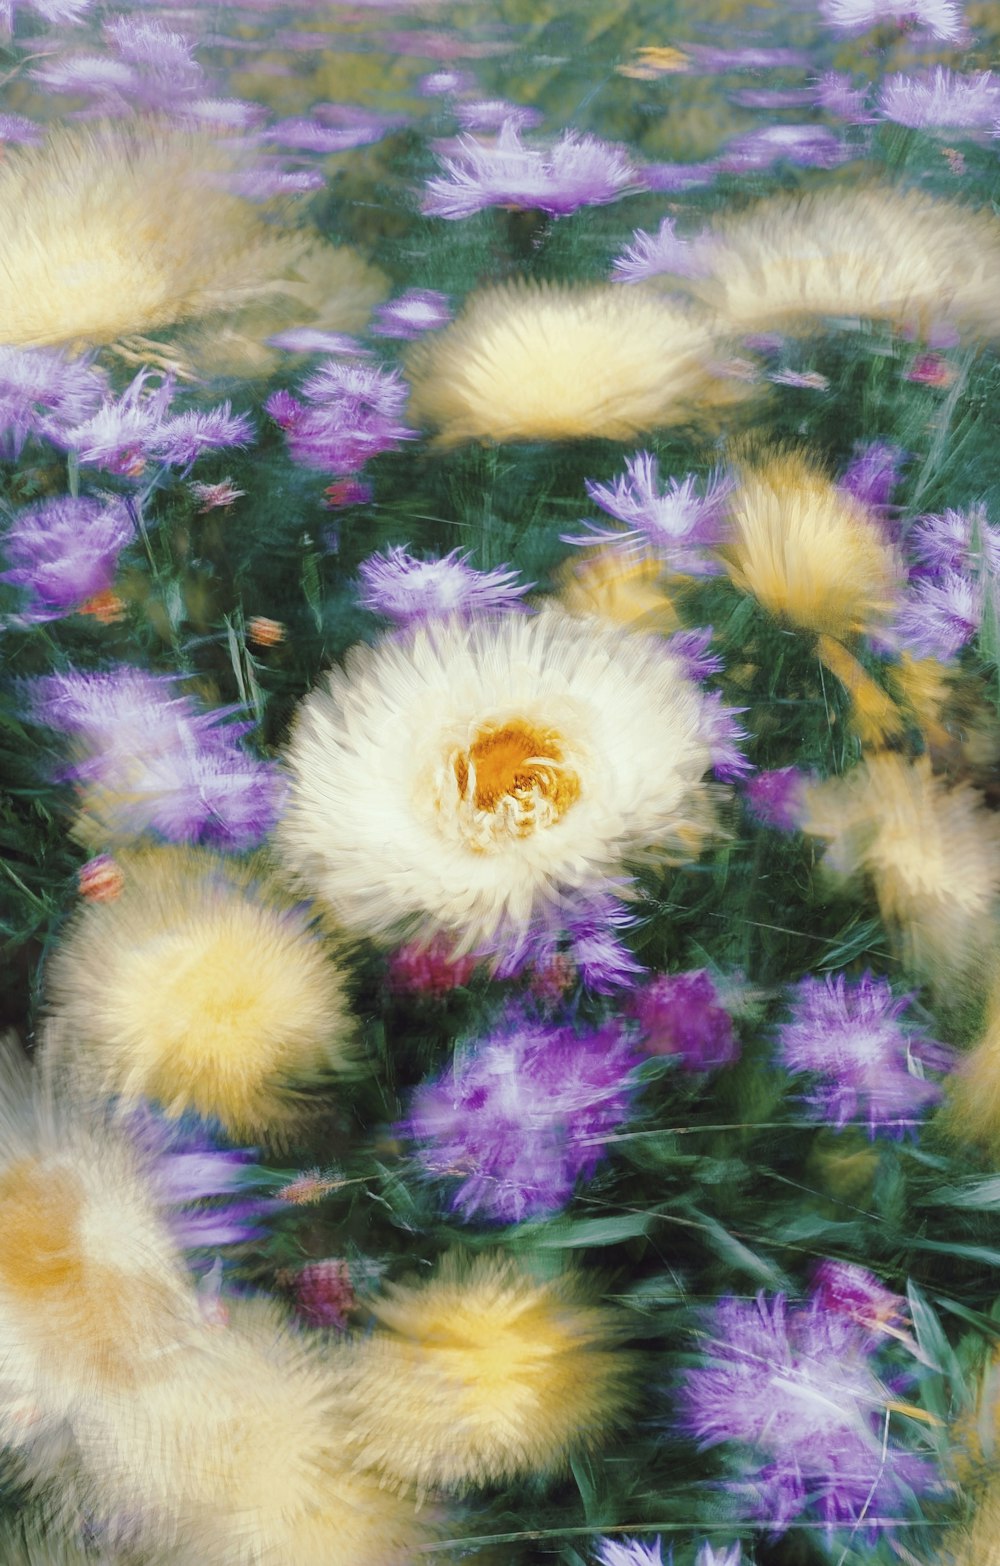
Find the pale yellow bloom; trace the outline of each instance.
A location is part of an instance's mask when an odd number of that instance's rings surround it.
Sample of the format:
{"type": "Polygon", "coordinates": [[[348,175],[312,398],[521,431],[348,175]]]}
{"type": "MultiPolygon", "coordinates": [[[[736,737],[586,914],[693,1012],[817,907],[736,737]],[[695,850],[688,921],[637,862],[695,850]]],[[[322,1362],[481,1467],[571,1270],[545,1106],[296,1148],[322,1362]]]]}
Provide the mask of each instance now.
{"type": "Polygon", "coordinates": [[[747,387],[714,371],[722,349],[708,318],[643,286],[549,284],[522,280],[484,288],[470,297],[454,323],[414,344],[405,359],[412,383],[411,418],[437,427],[439,444],[449,446],[465,441],[555,440],[597,436],[623,441],[660,427],[689,423],[746,397],[747,387]]]}
{"type": "Polygon", "coordinates": [[[233,1137],[252,1136],[284,1126],[297,1110],[296,1091],[350,1068],[350,1022],[340,968],[302,910],[243,865],[207,851],[163,848],[124,858],[125,884],[117,900],[84,906],[70,924],[48,967],[50,1017],[46,1048],[75,1091],[85,1096],[116,1096],[124,1107],[146,1098],[158,1101],[171,1116],[188,1110],[219,1119],[233,1137]]]}

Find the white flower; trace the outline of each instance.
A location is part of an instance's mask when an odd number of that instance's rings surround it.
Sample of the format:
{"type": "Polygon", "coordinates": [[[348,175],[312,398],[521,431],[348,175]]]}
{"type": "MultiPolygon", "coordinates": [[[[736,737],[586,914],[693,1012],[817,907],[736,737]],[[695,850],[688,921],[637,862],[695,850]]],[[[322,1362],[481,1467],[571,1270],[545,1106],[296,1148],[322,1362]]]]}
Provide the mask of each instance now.
{"type": "Polygon", "coordinates": [[[625,863],[662,859],[697,837],[707,818],[702,777],[711,763],[703,698],[659,640],[550,608],[538,615],[440,621],[353,651],[302,704],[289,750],[290,800],[278,833],[279,847],[299,882],[325,899],[349,931],[386,938],[404,926],[460,936],[459,950],[488,942],[500,929],[523,928],[544,906],[582,888],[600,886],[625,863]]]}

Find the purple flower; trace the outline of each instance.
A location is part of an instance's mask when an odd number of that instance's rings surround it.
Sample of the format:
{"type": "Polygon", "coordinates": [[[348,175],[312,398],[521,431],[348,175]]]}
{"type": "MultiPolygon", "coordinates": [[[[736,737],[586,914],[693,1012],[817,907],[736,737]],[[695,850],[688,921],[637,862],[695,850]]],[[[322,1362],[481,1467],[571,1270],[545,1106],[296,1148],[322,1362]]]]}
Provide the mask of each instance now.
{"type": "Polygon", "coordinates": [[[104,372],[80,360],[68,360],[59,351],[45,349],[29,350],[0,346],[0,435],[12,460],[17,459],[29,434],[61,444],[66,429],[89,417],[107,393],[108,385],[104,372]]]}
{"type": "Polygon", "coordinates": [[[227,176],[225,182],[227,190],[248,200],[256,202],[267,202],[283,196],[305,194],[325,187],[326,181],[321,171],[314,169],[289,169],[275,160],[227,176]]]}
{"type": "Polygon", "coordinates": [[[149,1105],[130,1112],[124,1125],[128,1135],[148,1163],[147,1174],[154,1201],[162,1210],[179,1248],[189,1251],[245,1243],[265,1233],[256,1220],[281,1207],[281,1202],[249,1197],[233,1198],[251,1189],[258,1179],[255,1150],[220,1148],[214,1129],[191,1114],[171,1121],[149,1105]]]}
{"type": "Polygon", "coordinates": [[[479,100],[454,104],[454,112],[462,129],[466,131],[500,131],[505,124],[519,131],[536,128],[544,119],[542,112],[534,108],[516,105],[503,100],[479,100]]]}
{"type": "Polygon", "coordinates": [[[294,150],[309,151],[327,154],[348,150],[375,142],[384,134],[384,127],[376,123],[340,126],[324,124],[312,119],[297,117],[277,122],[266,130],[262,139],[294,150]]]}
{"type": "Polygon", "coordinates": [[[976,129],[991,125],[1000,114],[1000,77],[989,71],[964,76],[939,66],[929,75],[919,76],[893,75],[884,83],[879,100],[880,111],[888,119],[913,128],[947,128],[976,129]]]}
{"type": "Polygon", "coordinates": [[[816,100],[816,90],[812,87],[786,89],[774,88],[742,89],[731,92],[729,96],[733,102],[742,107],[772,110],[776,109],[805,107],[812,106],[816,100]]]}
{"type": "Polygon", "coordinates": [[[992,577],[1000,576],[1000,529],[989,524],[984,507],[980,503],[964,512],[948,508],[943,514],[926,515],[918,518],[912,524],[906,540],[908,548],[926,568],[935,573],[960,572],[984,573],[992,577]]]}
{"type": "Polygon", "coordinates": [[[802,51],[780,47],[747,47],[732,49],[720,48],[713,46],[687,44],[685,50],[703,71],[715,73],[788,67],[807,68],[810,63],[809,56],[802,51]]]}
{"type": "Polygon", "coordinates": [[[6,113],[0,115],[0,142],[32,145],[40,143],[45,138],[45,126],[22,115],[6,113]]]}
{"type": "Polygon", "coordinates": [[[740,1046],[730,1017],[707,970],[700,969],[681,973],[658,975],[633,992],[628,1001],[628,1013],[638,1024],[643,1047],[651,1054],[674,1057],[685,1070],[696,1072],[710,1071],[733,1063],[740,1055],[740,1046]]]}
{"type": "Polygon", "coordinates": [[[762,824],[786,832],[793,832],[799,829],[804,812],[804,791],[809,781],[808,775],[794,765],[778,769],[759,771],[745,782],[744,797],[748,810],[762,824]]]}
{"type": "Polygon", "coordinates": [[[841,975],[803,979],[793,992],[790,1020],[778,1030],[779,1053],[784,1064],[791,1072],[807,1072],[815,1079],[804,1100],[821,1118],[841,1127],[856,1119],[864,1119],[872,1139],[880,1132],[899,1137],[942,1095],[940,1085],[927,1079],[925,1070],[943,1071],[950,1065],[950,1051],[926,1037],[922,1028],[899,1023],[914,996],[894,996],[890,983],[866,973],[855,983],[841,975]]]}
{"type": "Polygon", "coordinates": [[[619,1539],[605,1538],[597,1540],[595,1545],[596,1557],[601,1566],[663,1566],[661,1537],[657,1538],[647,1545],[638,1539],[619,1539]]]}
{"type": "Polygon", "coordinates": [[[182,465],[188,469],[202,452],[247,444],[253,430],[245,415],[234,415],[228,402],[204,412],[192,410],[172,416],[170,408],[174,387],[173,377],[166,376],[158,386],[146,386],[152,372],[141,370],[120,398],[106,397],[101,407],[86,420],[58,434],[58,444],[77,453],[80,464],[96,466],[119,475],[138,476],[152,457],[168,465],[182,465]]]}
{"type": "Polygon", "coordinates": [[[669,194],[677,193],[713,182],[720,171],[720,164],[715,160],[689,164],[661,162],[645,165],[641,171],[643,186],[650,191],[669,194]]]}
{"type": "Polygon", "coordinates": [[[867,1335],[841,1313],[826,1311],[818,1301],[791,1309],[782,1295],[769,1299],[760,1294],[755,1302],[723,1297],[705,1320],[704,1363],[686,1372],[680,1395],[682,1427],[704,1448],[732,1441],[744,1448],[743,1479],[726,1481],[726,1488],[738,1492],[751,1513],[780,1535],[801,1513],[813,1513],[830,1528],[845,1525],[874,1532],[907,1512],[911,1491],[929,1489],[935,1478],[930,1463],[884,1438],[885,1416],[894,1393],[878,1378],[867,1335]]]}
{"type": "Polygon", "coordinates": [[[141,79],[127,62],[107,56],[80,55],[55,59],[28,74],[45,90],[53,93],[90,94],[107,99],[107,107],[112,108],[117,104],[125,106],[128,96],[135,94],[141,85],[141,79]]]}
{"type": "Polygon", "coordinates": [[[556,1212],[569,1201],[578,1180],[591,1178],[604,1153],[606,1140],[629,1116],[633,1087],[631,1075],[638,1060],[614,1024],[580,1037],[573,1029],[513,1014],[486,1039],[457,1051],[452,1064],[439,1079],[417,1088],[403,1133],[422,1144],[419,1159],[430,1175],[461,1177],[451,1205],[466,1219],[479,1212],[498,1222],[515,1222],[556,1212]]]}
{"type": "Polygon", "coordinates": [[[419,87],[422,94],[426,96],[447,96],[470,90],[475,86],[475,79],[470,73],[454,69],[450,70],[443,69],[428,74],[420,79],[419,87]]]}
{"type": "Polygon", "coordinates": [[[420,560],[409,554],[404,547],[392,546],[385,552],[372,555],[358,567],[363,586],[358,600],[365,608],[403,625],[438,615],[502,610],[521,606],[520,600],[533,584],[518,584],[516,572],[504,567],[490,571],[478,571],[468,565],[468,554],[457,549],[440,559],[420,560]]]}
{"type": "Polygon", "coordinates": [[[231,405],[228,401],[207,411],[188,410],[165,420],[152,448],[159,461],[171,466],[181,465],[188,470],[204,452],[248,445],[252,440],[253,428],[246,414],[232,414],[231,405]]]}
{"type": "Polygon", "coordinates": [[[724,1549],[717,1549],[706,1541],[701,1544],[693,1566],[740,1566],[743,1559],[741,1546],[738,1542],[724,1549]]]}
{"type": "Polygon", "coordinates": [[[311,327],[298,327],[288,329],[267,339],[269,345],[289,352],[351,356],[364,358],[371,356],[371,350],[367,349],[356,339],[346,334],[322,331],[311,327]]]}
{"type": "Polygon", "coordinates": [[[702,278],[711,272],[711,242],[698,236],[691,241],[676,235],[673,219],[664,218],[655,236],[639,229],[633,232],[633,244],[614,260],[612,282],[637,283],[662,274],[691,278],[702,278]]]}
{"type": "Polygon", "coordinates": [[[704,735],[709,746],[713,772],[724,782],[738,782],[752,772],[752,765],[740,747],[750,737],[749,732],[737,721],[739,714],[748,709],[731,707],[723,703],[721,691],[704,692],[702,718],[704,735]]]}
{"type": "Polygon", "coordinates": [[[284,782],[275,767],[254,757],[237,743],[247,725],[228,723],[225,710],[202,711],[190,697],[175,695],[172,680],[126,666],[99,673],[51,675],[35,682],[34,714],[38,721],[72,736],[73,761],[66,774],[80,787],[85,807],[96,814],[112,836],[131,838],[150,833],[170,842],[206,842],[235,852],[255,846],[275,826],[284,801],[284,782]]]}
{"type": "Polygon", "coordinates": [[[61,617],[112,585],[119,554],[134,537],[135,529],[125,503],[111,496],[104,499],[67,496],[35,504],[16,513],[2,545],[14,568],[1,574],[2,579],[30,592],[33,598],[22,614],[27,623],[61,617]]]}
{"type": "MultiPolygon", "coordinates": [[[[551,913],[534,921],[526,930],[506,933],[495,948],[477,954],[494,958],[494,976],[500,979],[518,978],[530,970],[543,979],[563,962],[569,969],[570,977],[577,976],[588,989],[603,995],[631,986],[644,969],[618,935],[638,923],[636,916],[611,890],[593,892],[582,898],[578,893],[571,904],[559,911],[554,904],[551,913]]],[[[616,883],[620,890],[631,883],[616,883]]]]}
{"type": "Polygon", "coordinates": [[[867,1269],[857,1264],[833,1260],[824,1260],[815,1271],[813,1283],[813,1298],[823,1310],[839,1313],[860,1326],[870,1330],[879,1330],[902,1318],[906,1303],[904,1298],[889,1290],[867,1269]]]}
{"type": "Polygon", "coordinates": [[[900,480],[900,470],[908,455],[902,448],[882,440],[855,443],[854,455],[838,482],[838,487],[884,517],[889,512],[892,495],[900,480]]]}
{"type": "Polygon", "coordinates": [[[670,569],[685,574],[705,575],[717,573],[721,567],[704,553],[723,540],[725,504],[734,484],[730,476],[717,474],[710,476],[703,497],[696,494],[697,476],[689,475],[682,480],[670,478],[665,489],[660,487],[658,461],[649,452],[640,452],[626,462],[626,473],[611,486],[586,481],[587,493],[604,511],[626,526],[627,532],[587,523],[588,533],[581,536],[562,535],[563,542],[584,546],[602,542],[628,547],[637,543],[650,546],[670,569]]]}
{"type": "Polygon", "coordinates": [[[952,571],[945,571],[935,578],[912,578],[905,597],[894,618],[891,635],[895,643],[917,658],[935,658],[943,662],[951,661],[975,636],[982,623],[985,600],[983,581],[952,571]]]}
{"type": "MultiPolygon", "coordinates": [[[[23,0],[23,3],[45,22],[52,24],[74,24],[80,20],[90,8],[92,0],[23,0]]],[[[13,29],[16,7],[16,0],[0,0],[0,32],[9,36],[13,29]]]]}
{"type": "Polygon", "coordinates": [[[433,290],[412,289],[376,309],[372,334],[411,341],[425,331],[441,327],[452,318],[449,296],[433,290]]]}
{"type": "Polygon", "coordinates": [[[201,77],[201,69],[192,57],[193,41],[183,35],[170,31],[157,21],[134,16],[122,15],[105,24],[104,35],[123,59],[147,69],[170,82],[177,89],[185,82],[197,82],[201,77]]]}
{"type": "Polygon", "coordinates": [[[784,161],[807,167],[832,168],[845,161],[850,155],[836,135],[825,127],[817,125],[786,125],[782,124],[755,130],[729,141],[717,166],[727,172],[740,172],[767,169],[777,162],[784,161]]]}
{"type": "Polygon", "coordinates": [[[703,683],[713,675],[721,672],[724,666],[723,661],[719,656],[707,652],[713,637],[713,628],[709,626],[674,632],[666,641],[670,651],[682,664],[686,677],[694,683],[703,683]]]}
{"type": "Polygon", "coordinates": [[[306,403],[284,390],[271,395],[264,407],[284,431],[291,460],[318,471],[347,475],[357,472],[368,459],[393,448],[404,440],[415,438],[416,432],[400,422],[409,390],[397,371],[389,372],[367,365],[343,364],[331,359],[315,371],[300,387],[306,403]]]}
{"type": "Polygon", "coordinates": [[[814,90],[814,101],[817,107],[849,123],[856,124],[866,124],[875,123],[877,117],[873,115],[868,104],[867,89],[856,89],[849,75],[830,71],[820,76],[814,90]]]}
{"type": "Polygon", "coordinates": [[[218,127],[242,131],[251,130],[260,125],[267,115],[267,109],[254,102],[228,98],[202,98],[184,101],[178,108],[178,118],[187,119],[198,126],[218,127]]]}
{"type": "Polygon", "coordinates": [[[547,148],[527,148],[522,144],[518,127],[506,121],[493,144],[466,135],[459,138],[456,155],[442,159],[445,176],[429,180],[422,208],[425,214],[455,220],[496,205],[541,210],[554,215],[567,215],[582,206],[609,203],[628,191],[643,188],[643,181],[625,149],[573,131],[566,131],[557,143],[547,148]]]}
{"type": "Polygon", "coordinates": [[[912,23],[927,28],[934,37],[943,41],[957,43],[966,41],[968,35],[957,0],[820,0],[820,14],[829,25],[859,31],[893,20],[901,26],[912,23]]]}

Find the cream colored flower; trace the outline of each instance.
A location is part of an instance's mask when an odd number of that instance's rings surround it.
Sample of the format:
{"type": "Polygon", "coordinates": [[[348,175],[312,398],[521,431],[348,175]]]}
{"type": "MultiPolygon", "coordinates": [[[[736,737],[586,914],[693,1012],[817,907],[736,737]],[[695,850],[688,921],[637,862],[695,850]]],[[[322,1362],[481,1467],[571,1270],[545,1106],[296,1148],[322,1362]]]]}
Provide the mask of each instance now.
{"type": "Polygon", "coordinates": [[[747,387],[716,370],[721,351],[716,332],[706,317],[643,286],[541,284],[524,280],[485,288],[469,298],[456,322],[414,344],[405,358],[412,385],[411,418],[438,427],[438,444],[450,446],[465,441],[555,440],[594,436],[623,441],[658,427],[688,423],[747,396],[747,387]]]}
{"type": "Polygon", "coordinates": [[[218,1119],[235,1138],[281,1128],[296,1111],[296,1090],[350,1068],[350,1021],[340,970],[304,913],[240,863],[206,851],[164,848],[122,858],[125,888],[116,900],[82,907],[57,947],[47,971],[51,1015],[46,1044],[50,1057],[81,1096],[116,1096],[124,1107],[143,1099],[157,1100],[171,1116],[189,1110],[218,1119]]]}
{"type": "Polygon", "coordinates": [[[659,640],[551,608],[539,614],[440,622],[354,649],[301,704],[287,755],[292,790],[276,843],[296,880],[328,903],[348,931],[385,939],[408,926],[454,936],[464,951],[513,926],[523,929],[544,904],[600,884],[627,863],[663,860],[706,813],[702,778],[710,763],[701,696],[659,640]]]}
{"type": "Polygon", "coordinates": [[[174,131],[155,122],[55,128],[42,146],[9,148],[0,166],[0,342],[20,347],[108,345],[179,324],[211,321],[211,332],[268,335],[286,326],[311,322],[317,314],[313,299],[322,280],[326,296],[343,293],[342,327],[362,325],[383,288],[380,276],[349,252],[332,250],[314,236],[268,224],[253,203],[226,192],[222,182],[233,161],[210,137],[174,131]]]}
{"type": "Polygon", "coordinates": [[[1000,329],[996,276],[1000,266],[1000,223],[992,214],[916,191],[838,184],[829,188],[770,197],[740,211],[720,216],[705,235],[712,257],[712,277],[686,286],[717,313],[728,330],[741,332],[816,330],[831,318],[872,319],[925,327],[945,319],[993,334],[1000,329]]]}

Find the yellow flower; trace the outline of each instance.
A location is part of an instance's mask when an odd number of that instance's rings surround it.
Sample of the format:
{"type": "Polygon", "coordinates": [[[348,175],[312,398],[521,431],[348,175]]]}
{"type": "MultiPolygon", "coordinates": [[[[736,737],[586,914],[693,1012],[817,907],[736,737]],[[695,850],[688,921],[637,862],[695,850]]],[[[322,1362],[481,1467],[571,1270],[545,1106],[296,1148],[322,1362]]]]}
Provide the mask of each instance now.
{"type": "Polygon", "coordinates": [[[850,697],[852,726],[863,745],[876,749],[904,732],[905,724],[902,713],[890,695],[878,685],[841,643],[823,634],[817,641],[817,653],[821,661],[840,681],[850,697]]]}
{"type": "Polygon", "coordinates": [[[559,601],[569,612],[578,615],[592,615],[616,625],[668,634],[681,626],[679,616],[664,587],[665,575],[663,563],[650,553],[623,552],[612,545],[569,558],[560,570],[559,601]]]}
{"type": "Polygon", "coordinates": [[[1000,892],[1000,818],[986,809],[980,796],[966,783],[950,789],[934,775],[927,757],[911,762],[888,751],[874,756],[844,776],[808,787],[804,830],[829,842],[824,864],[844,876],[863,871],[872,882],[885,923],[900,937],[905,962],[919,976],[943,981],[963,974],[970,983],[987,949],[996,942],[997,897],[1000,892]]]}
{"type": "Polygon", "coordinates": [[[562,1469],[572,1451],[594,1447],[624,1415],[633,1365],[628,1355],[615,1348],[616,1320],[609,1311],[585,1302],[571,1277],[537,1281],[508,1257],[482,1255],[465,1264],[452,1252],[426,1284],[391,1285],[371,1306],[384,1330],[356,1343],[350,1389],[344,1393],[357,1461],[392,1483],[450,1487],[504,1482],[516,1476],[562,1469]]]}
{"type": "Polygon", "coordinates": [[[178,324],[212,318],[212,330],[221,331],[244,312],[261,314],[256,326],[263,335],[309,320],[316,312],[296,294],[310,289],[310,274],[332,266],[347,300],[347,317],[360,327],[381,291],[381,280],[360,259],[322,245],[314,236],[269,225],[253,204],[221,188],[232,163],[212,138],[172,131],[154,122],[143,126],[120,124],[54,129],[42,146],[9,148],[0,166],[0,318],[3,341],[18,347],[107,345],[178,324]]]}
{"type": "Polygon", "coordinates": [[[889,612],[902,566],[864,505],[836,487],[799,452],[780,452],[744,468],[730,504],[731,539],[719,552],[736,587],[752,595],[772,614],[800,628],[840,639],[874,628],[889,612]]]}
{"type": "Polygon", "coordinates": [[[1000,224],[993,215],[916,191],[839,185],[810,192],[778,195],[719,218],[709,231],[712,247],[712,278],[688,285],[734,332],[820,330],[828,318],[864,318],[925,327],[942,319],[994,333],[1000,326],[995,280],[1000,264],[1000,224]]]}
{"type": "Polygon", "coordinates": [[[748,395],[745,385],[712,372],[719,351],[715,332],[707,318],[643,286],[548,284],[522,280],[483,289],[469,298],[456,322],[413,345],[406,357],[412,384],[411,417],[439,428],[438,445],[451,446],[463,441],[553,440],[597,436],[623,441],[662,426],[686,424],[748,395]]]}
{"type": "Polygon", "coordinates": [[[77,1090],[88,1095],[116,1095],[124,1107],[144,1098],[158,1101],[171,1116],[189,1110],[218,1119],[233,1137],[252,1136],[283,1126],[295,1113],[297,1090],[350,1067],[349,1017],[340,970],[312,929],[307,916],[244,866],[205,851],[163,848],[123,860],[126,883],[118,899],[81,908],[49,964],[50,1021],[46,1048],[77,1090]]]}

